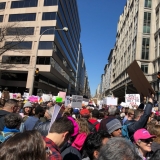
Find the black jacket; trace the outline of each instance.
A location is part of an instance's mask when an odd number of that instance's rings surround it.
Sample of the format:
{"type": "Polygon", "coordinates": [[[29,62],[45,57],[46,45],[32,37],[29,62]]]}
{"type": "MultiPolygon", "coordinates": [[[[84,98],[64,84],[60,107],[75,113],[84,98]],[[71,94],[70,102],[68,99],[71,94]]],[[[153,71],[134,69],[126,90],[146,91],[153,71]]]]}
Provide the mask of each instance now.
{"type": "Polygon", "coordinates": [[[0,131],[4,131],[3,130],[5,126],[4,121],[4,117],[8,114],[10,114],[10,112],[4,110],[0,110],[0,131]]]}
{"type": "Polygon", "coordinates": [[[50,124],[50,122],[52,121],[48,120],[45,122],[40,122],[35,124],[34,129],[39,131],[40,132],[42,136],[47,136],[49,130],[50,124]]]}
{"type": "Polygon", "coordinates": [[[129,126],[128,124],[128,129],[129,135],[131,138],[132,141],[133,139],[132,138],[134,133],[139,129],[144,128],[146,126],[147,122],[152,110],[153,104],[149,102],[146,106],[144,112],[144,113],[140,118],[138,121],[132,120],[126,122],[131,124],[129,126]]]}

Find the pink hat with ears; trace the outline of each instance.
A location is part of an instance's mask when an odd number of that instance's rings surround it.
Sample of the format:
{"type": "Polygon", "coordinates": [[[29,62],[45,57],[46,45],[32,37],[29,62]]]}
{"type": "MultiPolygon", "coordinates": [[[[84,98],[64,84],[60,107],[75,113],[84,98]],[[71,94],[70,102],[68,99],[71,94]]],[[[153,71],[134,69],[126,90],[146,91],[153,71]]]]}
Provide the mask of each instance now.
{"type": "Polygon", "coordinates": [[[76,136],[79,132],[79,127],[77,122],[71,117],[67,117],[73,124],[74,127],[74,131],[72,135],[71,134],[72,137],[76,136]]]}

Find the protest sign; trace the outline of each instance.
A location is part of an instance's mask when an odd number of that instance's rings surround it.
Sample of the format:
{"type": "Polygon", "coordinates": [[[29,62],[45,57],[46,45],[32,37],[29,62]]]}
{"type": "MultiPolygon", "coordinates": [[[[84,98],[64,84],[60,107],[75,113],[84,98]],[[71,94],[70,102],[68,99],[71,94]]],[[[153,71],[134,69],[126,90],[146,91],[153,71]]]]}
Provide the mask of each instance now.
{"type": "Polygon", "coordinates": [[[127,105],[132,105],[130,106],[138,105],[139,107],[140,103],[140,95],[138,94],[126,94],[125,100],[127,105]]]}
{"type": "Polygon", "coordinates": [[[66,92],[60,92],[59,91],[58,96],[63,98],[63,101],[65,101],[66,96],[66,92]]]}
{"type": "Polygon", "coordinates": [[[70,96],[66,96],[65,101],[65,106],[68,106],[70,103],[70,96]]]}
{"type": "Polygon", "coordinates": [[[30,98],[29,97],[29,93],[25,92],[24,91],[23,97],[26,99],[30,98]]]}
{"type": "Polygon", "coordinates": [[[50,95],[44,94],[43,93],[42,98],[43,102],[46,102],[51,100],[51,99],[50,95]]]}
{"type": "Polygon", "coordinates": [[[61,108],[60,106],[56,104],[54,107],[54,109],[51,120],[49,129],[48,133],[49,132],[52,125],[56,119],[61,108]]]}
{"type": "Polygon", "coordinates": [[[118,98],[112,97],[106,97],[106,101],[107,103],[105,104],[110,105],[117,105],[118,101],[118,98]]]}
{"type": "Polygon", "coordinates": [[[38,103],[39,97],[37,96],[29,96],[29,98],[28,98],[30,102],[36,103],[37,101],[38,103]]]}
{"type": "Polygon", "coordinates": [[[1,91],[0,90],[0,99],[2,95],[1,91]]]}
{"type": "Polygon", "coordinates": [[[105,98],[107,97],[103,98],[103,104],[107,104],[107,99],[105,98]]]}
{"type": "Polygon", "coordinates": [[[83,96],[76,95],[72,95],[72,99],[71,106],[74,108],[81,108],[82,106],[83,96]]]}

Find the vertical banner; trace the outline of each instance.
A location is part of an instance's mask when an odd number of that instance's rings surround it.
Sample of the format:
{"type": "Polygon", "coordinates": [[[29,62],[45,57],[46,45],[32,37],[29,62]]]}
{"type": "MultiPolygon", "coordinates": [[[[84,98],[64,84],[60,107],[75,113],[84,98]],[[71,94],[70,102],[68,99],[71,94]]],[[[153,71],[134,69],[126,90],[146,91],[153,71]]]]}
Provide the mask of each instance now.
{"type": "Polygon", "coordinates": [[[81,108],[82,106],[83,96],[76,95],[72,95],[72,98],[71,107],[76,108],[81,108]]]}

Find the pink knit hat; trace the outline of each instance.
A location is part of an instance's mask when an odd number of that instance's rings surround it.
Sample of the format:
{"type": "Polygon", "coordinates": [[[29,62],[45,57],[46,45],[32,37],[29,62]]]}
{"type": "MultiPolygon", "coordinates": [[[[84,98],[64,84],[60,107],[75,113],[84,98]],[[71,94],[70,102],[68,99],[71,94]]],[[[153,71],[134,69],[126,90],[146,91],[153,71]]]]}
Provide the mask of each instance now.
{"type": "Polygon", "coordinates": [[[71,134],[72,137],[76,136],[79,132],[79,127],[77,122],[71,117],[67,117],[73,124],[74,127],[74,131],[72,135],[71,134]]]}

